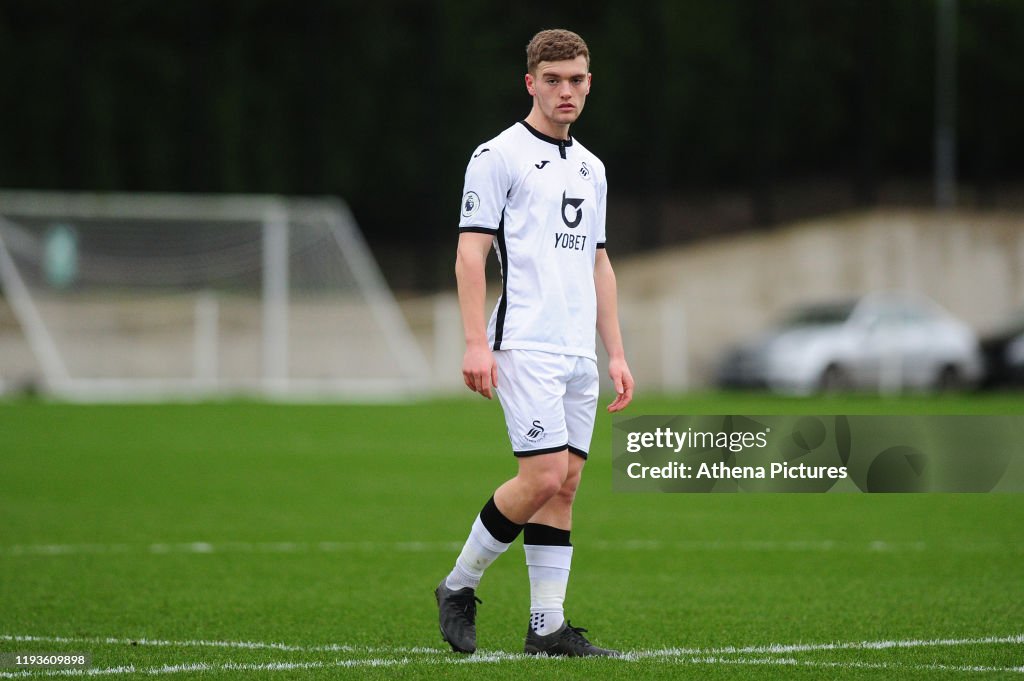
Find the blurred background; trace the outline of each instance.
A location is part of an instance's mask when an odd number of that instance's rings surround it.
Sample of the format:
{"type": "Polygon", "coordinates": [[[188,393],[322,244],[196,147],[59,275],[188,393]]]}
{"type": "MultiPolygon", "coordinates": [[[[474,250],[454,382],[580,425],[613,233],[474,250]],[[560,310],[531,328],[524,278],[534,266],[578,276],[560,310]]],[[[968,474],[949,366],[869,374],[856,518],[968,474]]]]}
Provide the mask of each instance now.
{"type": "Polygon", "coordinates": [[[6,0],[0,4],[0,77],[4,93],[0,167],[0,390],[47,390],[83,397],[250,391],[357,398],[460,390],[462,341],[452,275],[463,173],[471,150],[529,112],[523,81],[526,42],[541,27],[577,30],[592,48],[593,90],[574,134],[605,161],[609,179],[609,247],[619,278],[623,325],[634,374],[646,390],[677,392],[721,384],[799,391],[860,388],[888,391],[1012,384],[1024,363],[1024,329],[1016,316],[1024,298],[1024,3],[1014,0],[720,0],[568,3],[380,2],[65,2],[6,0]],[[801,315],[806,305],[848,305],[845,315],[801,315]],[[889,292],[879,312],[851,305],[879,292],[889,292]]]}

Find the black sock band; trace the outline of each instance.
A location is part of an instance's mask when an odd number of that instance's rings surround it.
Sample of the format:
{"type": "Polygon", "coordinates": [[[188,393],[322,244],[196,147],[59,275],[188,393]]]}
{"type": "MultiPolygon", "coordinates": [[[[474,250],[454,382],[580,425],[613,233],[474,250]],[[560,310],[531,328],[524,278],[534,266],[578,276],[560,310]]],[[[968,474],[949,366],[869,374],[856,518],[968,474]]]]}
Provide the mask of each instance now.
{"type": "Polygon", "coordinates": [[[497,507],[492,496],[484,506],[480,513],[481,522],[490,534],[498,541],[506,544],[514,541],[523,529],[523,525],[516,524],[503,515],[497,507]]]}
{"type": "Polygon", "coordinates": [[[527,523],[524,529],[524,544],[533,545],[566,546],[571,546],[570,537],[570,530],[565,530],[546,525],[534,523],[527,523]]]}

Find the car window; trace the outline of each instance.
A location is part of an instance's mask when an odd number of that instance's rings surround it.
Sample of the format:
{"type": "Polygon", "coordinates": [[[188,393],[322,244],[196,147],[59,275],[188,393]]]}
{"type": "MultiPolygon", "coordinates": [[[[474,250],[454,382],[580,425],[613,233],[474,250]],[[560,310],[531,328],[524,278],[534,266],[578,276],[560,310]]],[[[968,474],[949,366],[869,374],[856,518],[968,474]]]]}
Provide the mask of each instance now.
{"type": "Polygon", "coordinates": [[[783,323],[784,327],[841,324],[848,319],[854,308],[854,303],[833,303],[807,306],[796,310],[783,323]]]}

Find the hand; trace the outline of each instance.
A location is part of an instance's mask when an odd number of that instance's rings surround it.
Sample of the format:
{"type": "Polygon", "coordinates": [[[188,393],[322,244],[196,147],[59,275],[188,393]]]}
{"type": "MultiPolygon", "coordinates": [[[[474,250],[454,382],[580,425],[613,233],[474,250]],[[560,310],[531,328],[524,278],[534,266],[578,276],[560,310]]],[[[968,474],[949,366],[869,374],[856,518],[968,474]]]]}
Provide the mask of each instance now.
{"type": "Polygon", "coordinates": [[[635,383],[625,359],[612,359],[609,363],[609,376],[613,381],[617,395],[614,401],[608,406],[607,410],[612,413],[620,411],[626,408],[632,401],[635,383]]]}
{"type": "Polygon", "coordinates": [[[463,370],[464,382],[470,390],[477,392],[488,399],[492,398],[492,387],[497,388],[497,365],[491,350],[485,345],[467,346],[463,361],[463,370]]]}

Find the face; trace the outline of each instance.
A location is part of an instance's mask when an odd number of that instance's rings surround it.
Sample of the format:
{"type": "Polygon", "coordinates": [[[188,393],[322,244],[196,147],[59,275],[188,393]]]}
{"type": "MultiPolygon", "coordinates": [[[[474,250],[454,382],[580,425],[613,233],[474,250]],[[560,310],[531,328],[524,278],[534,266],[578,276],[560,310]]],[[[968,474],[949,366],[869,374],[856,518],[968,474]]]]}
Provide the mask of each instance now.
{"type": "Polygon", "coordinates": [[[590,89],[591,75],[587,70],[587,62],[585,57],[579,56],[574,59],[553,62],[545,61],[540,62],[533,73],[525,74],[527,91],[534,97],[535,106],[552,124],[560,126],[572,124],[579,117],[590,89]]]}

